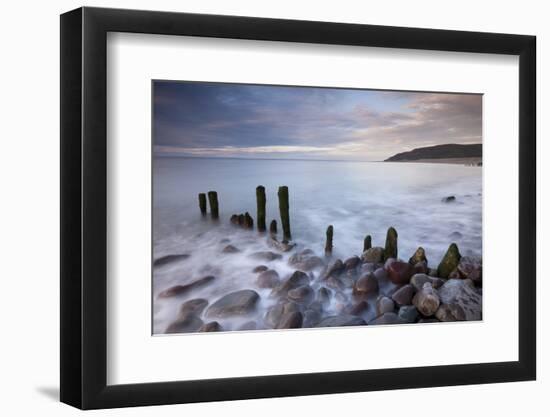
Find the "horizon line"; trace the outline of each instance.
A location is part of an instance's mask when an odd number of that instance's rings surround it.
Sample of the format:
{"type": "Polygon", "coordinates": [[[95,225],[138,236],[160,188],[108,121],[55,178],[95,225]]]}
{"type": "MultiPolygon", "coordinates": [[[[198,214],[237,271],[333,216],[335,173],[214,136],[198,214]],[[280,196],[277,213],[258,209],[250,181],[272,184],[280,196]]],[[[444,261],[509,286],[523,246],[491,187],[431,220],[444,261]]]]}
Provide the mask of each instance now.
{"type": "Polygon", "coordinates": [[[153,153],[153,157],[172,158],[202,159],[220,159],[253,160],[263,160],[286,161],[296,161],[331,162],[357,162],[361,163],[370,162],[387,162],[384,160],[356,160],[334,159],[322,159],[300,158],[260,158],[238,157],[214,156],[200,156],[178,155],[169,155],[163,154],[153,153]]]}

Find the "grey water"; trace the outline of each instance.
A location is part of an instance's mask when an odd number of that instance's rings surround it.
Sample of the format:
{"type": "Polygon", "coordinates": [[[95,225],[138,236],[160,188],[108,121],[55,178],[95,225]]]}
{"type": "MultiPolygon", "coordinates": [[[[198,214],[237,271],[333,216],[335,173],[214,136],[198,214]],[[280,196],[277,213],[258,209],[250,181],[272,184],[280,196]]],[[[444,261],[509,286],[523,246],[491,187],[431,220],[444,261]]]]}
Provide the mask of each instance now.
{"type": "MultiPolygon", "coordinates": [[[[399,257],[408,260],[418,246],[424,247],[430,267],[436,266],[451,242],[457,243],[463,255],[482,255],[482,168],[452,164],[288,160],[201,158],[176,158],[158,157],[153,162],[153,255],[155,259],[165,255],[186,253],[190,258],[153,271],[153,332],[161,334],[176,317],[178,307],[185,299],[204,297],[211,302],[231,291],[248,288],[255,289],[261,296],[260,308],[255,318],[259,321],[271,303],[267,291],[254,288],[253,268],[262,262],[251,260],[247,255],[257,250],[272,250],[257,232],[238,229],[228,222],[232,214],[248,211],[256,221],[255,189],[259,185],[265,186],[267,198],[267,224],[274,218],[280,224],[276,189],[283,184],[289,187],[292,239],[302,248],[309,248],[322,256],[327,225],[334,225],[334,256],[344,259],[362,253],[364,236],[371,234],[373,246],[383,246],[387,229],[392,226],[398,230],[399,257]],[[188,283],[207,274],[217,276],[216,282],[191,294],[183,299],[157,299],[156,294],[172,285],[188,283]],[[220,209],[220,220],[216,223],[202,217],[198,205],[198,193],[217,190],[220,209]],[[227,240],[242,251],[237,254],[222,254],[221,249],[228,244],[227,240]],[[441,199],[452,194],[457,200],[446,204],[441,199]]],[[[289,253],[284,258],[269,265],[283,277],[293,271],[286,263],[289,253]]],[[[227,331],[239,325],[238,320],[221,323],[227,331]]]]}

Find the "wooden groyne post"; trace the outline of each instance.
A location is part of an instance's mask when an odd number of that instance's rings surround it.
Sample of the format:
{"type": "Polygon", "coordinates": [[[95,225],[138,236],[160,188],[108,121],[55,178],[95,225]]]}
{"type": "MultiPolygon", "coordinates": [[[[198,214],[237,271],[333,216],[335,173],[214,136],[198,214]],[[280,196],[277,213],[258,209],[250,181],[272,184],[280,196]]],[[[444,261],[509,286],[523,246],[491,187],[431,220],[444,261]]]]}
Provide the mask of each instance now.
{"type": "Polygon", "coordinates": [[[277,221],[274,219],[273,219],[270,224],[270,233],[272,237],[275,237],[277,234],[277,221]]]}
{"type": "Polygon", "coordinates": [[[326,256],[330,256],[332,254],[333,246],[333,226],[329,225],[326,231],[326,235],[325,254],[326,256]]]}
{"type": "Polygon", "coordinates": [[[206,194],[204,193],[200,193],[198,194],[199,206],[200,210],[202,215],[205,216],[207,213],[207,201],[206,194]]]}
{"type": "Polygon", "coordinates": [[[266,199],[265,188],[261,185],[256,188],[257,212],[257,227],[260,232],[264,232],[266,229],[266,218],[265,220],[266,212],[266,199]]]}
{"type": "Polygon", "coordinates": [[[387,232],[384,253],[384,260],[391,258],[397,258],[398,254],[398,248],[397,244],[398,236],[396,229],[392,227],[390,227],[387,232]]]}
{"type": "Polygon", "coordinates": [[[281,186],[278,190],[279,207],[281,220],[283,231],[283,241],[290,241],[291,239],[290,221],[289,216],[289,201],[288,186],[281,186]]]}
{"type": "Polygon", "coordinates": [[[244,217],[244,227],[249,229],[253,229],[254,222],[253,219],[248,212],[245,212],[244,217]]]}
{"type": "Polygon", "coordinates": [[[210,206],[211,213],[211,217],[214,219],[218,219],[219,218],[219,214],[218,199],[217,192],[213,191],[209,191],[208,194],[208,198],[210,206]]]}
{"type": "Polygon", "coordinates": [[[364,252],[371,248],[372,246],[372,239],[370,235],[367,235],[364,240],[364,244],[363,251],[364,252]]]}

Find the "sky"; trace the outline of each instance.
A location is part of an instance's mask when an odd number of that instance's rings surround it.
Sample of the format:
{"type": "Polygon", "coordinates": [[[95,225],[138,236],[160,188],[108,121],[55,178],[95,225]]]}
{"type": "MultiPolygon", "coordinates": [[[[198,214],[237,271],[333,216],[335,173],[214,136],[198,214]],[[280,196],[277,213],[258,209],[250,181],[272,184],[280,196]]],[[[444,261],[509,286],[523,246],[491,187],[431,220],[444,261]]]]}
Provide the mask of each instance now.
{"type": "Polygon", "coordinates": [[[305,87],[296,87],[238,84],[161,81],[153,81],[153,130],[154,154],[158,156],[261,158],[379,161],[398,153],[420,147],[451,143],[482,143],[482,96],[475,94],[455,94],[305,87]]]}

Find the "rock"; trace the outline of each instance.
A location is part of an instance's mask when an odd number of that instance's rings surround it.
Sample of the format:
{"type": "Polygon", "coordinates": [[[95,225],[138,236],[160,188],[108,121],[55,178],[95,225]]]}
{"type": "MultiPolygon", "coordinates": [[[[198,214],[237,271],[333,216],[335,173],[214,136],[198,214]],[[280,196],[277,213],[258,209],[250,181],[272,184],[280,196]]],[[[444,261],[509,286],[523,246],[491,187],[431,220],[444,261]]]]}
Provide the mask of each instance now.
{"type": "Polygon", "coordinates": [[[248,321],[239,326],[236,330],[242,331],[251,330],[256,330],[257,328],[257,323],[254,321],[248,321]]]}
{"type": "Polygon", "coordinates": [[[283,314],[284,309],[284,305],[282,304],[278,304],[269,308],[266,313],[264,319],[265,323],[272,328],[275,328],[278,324],[283,314]]]}
{"type": "Polygon", "coordinates": [[[317,312],[322,314],[323,308],[322,304],[318,301],[314,301],[307,307],[306,311],[308,310],[312,310],[317,312]]]}
{"type": "Polygon", "coordinates": [[[280,322],[282,317],[291,313],[300,311],[299,307],[296,303],[290,302],[288,303],[281,303],[276,305],[269,308],[265,315],[264,320],[269,327],[273,328],[277,328],[280,322]]]}
{"type": "Polygon", "coordinates": [[[468,279],[471,279],[476,285],[481,286],[482,284],[482,271],[480,268],[479,270],[475,270],[471,272],[468,276],[468,279]]]}
{"type": "Polygon", "coordinates": [[[465,321],[465,313],[459,305],[455,304],[450,305],[448,304],[441,304],[435,314],[435,317],[439,320],[443,322],[460,321],[465,321]]]}
{"type": "Polygon", "coordinates": [[[361,259],[357,256],[354,256],[349,258],[344,261],[344,269],[347,271],[356,269],[361,263],[361,259]]]}
{"type": "Polygon", "coordinates": [[[201,314],[208,304],[208,301],[205,299],[198,298],[196,299],[192,299],[185,302],[181,304],[179,312],[180,318],[187,315],[192,314],[199,316],[201,314]]]}
{"type": "Polygon", "coordinates": [[[334,296],[333,306],[334,310],[338,312],[339,313],[343,313],[348,307],[349,302],[346,296],[343,292],[339,291],[337,291],[334,296]]]}
{"type": "Polygon", "coordinates": [[[361,259],[363,263],[378,263],[383,262],[384,252],[384,248],[380,247],[372,247],[366,251],[362,254],[361,259]]]}
{"type": "Polygon", "coordinates": [[[418,323],[439,323],[440,321],[436,318],[422,318],[418,320],[418,323]]]}
{"type": "Polygon", "coordinates": [[[447,203],[455,202],[456,201],[456,197],[453,195],[445,197],[442,200],[442,202],[447,203]]]}
{"type": "Polygon", "coordinates": [[[292,250],[296,245],[291,243],[285,242],[280,242],[275,238],[271,236],[269,236],[268,238],[267,236],[267,241],[268,245],[282,252],[288,252],[292,250]]]}
{"type": "Polygon", "coordinates": [[[360,270],[359,268],[360,274],[361,274],[370,273],[368,272],[373,272],[377,269],[378,269],[380,264],[376,263],[363,263],[361,266],[360,270]]]}
{"type": "Polygon", "coordinates": [[[398,315],[399,319],[406,323],[414,323],[417,319],[419,315],[418,311],[415,306],[411,305],[403,305],[399,310],[398,315]]]}
{"type": "Polygon", "coordinates": [[[437,272],[437,268],[428,268],[428,272],[427,274],[432,277],[436,277],[438,276],[437,272]]]}
{"type": "Polygon", "coordinates": [[[189,314],[179,318],[179,319],[169,325],[165,331],[165,333],[188,333],[197,331],[202,325],[203,321],[195,315],[189,314]]]}
{"type": "Polygon", "coordinates": [[[462,238],[463,236],[460,232],[456,231],[455,231],[451,233],[448,237],[453,240],[458,240],[462,238]]]}
{"type": "Polygon", "coordinates": [[[355,283],[353,290],[354,295],[362,296],[370,294],[374,294],[378,292],[379,287],[378,285],[378,281],[375,277],[373,273],[368,273],[361,276],[355,283]]]}
{"type": "Polygon", "coordinates": [[[240,290],[227,294],[219,299],[209,307],[206,313],[206,316],[211,317],[221,317],[245,315],[253,311],[260,297],[254,290],[240,290]]]}
{"type": "Polygon", "coordinates": [[[288,261],[289,265],[299,270],[304,271],[310,271],[314,269],[322,267],[324,265],[324,261],[319,257],[314,255],[313,251],[307,249],[297,253],[293,254],[288,261]]]}
{"type": "Polygon", "coordinates": [[[387,312],[382,315],[374,319],[369,322],[369,325],[381,325],[398,324],[402,324],[406,323],[406,322],[399,318],[397,314],[393,312],[387,312]]]}
{"type": "Polygon", "coordinates": [[[448,276],[448,279],[460,279],[461,277],[461,276],[457,269],[453,270],[448,276]]]}
{"type": "Polygon", "coordinates": [[[253,253],[250,256],[251,258],[263,261],[271,261],[275,260],[282,259],[282,255],[269,251],[261,251],[253,253]]]}
{"type": "Polygon", "coordinates": [[[421,314],[427,317],[434,315],[439,307],[440,303],[440,299],[436,290],[432,287],[431,283],[428,282],[424,284],[421,290],[417,292],[413,298],[413,303],[421,314]]]}
{"type": "Polygon", "coordinates": [[[410,279],[413,274],[413,270],[412,266],[408,263],[399,261],[397,261],[390,264],[387,270],[388,278],[393,284],[401,285],[409,283],[410,279]]]}
{"type": "Polygon", "coordinates": [[[228,254],[232,254],[240,252],[240,250],[234,246],[230,244],[223,248],[222,253],[228,254]]]}
{"type": "Polygon", "coordinates": [[[274,270],[267,270],[260,273],[256,280],[256,285],[260,288],[272,288],[278,285],[280,280],[279,279],[279,274],[274,270]]]}
{"type": "Polygon", "coordinates": [[[385,296],[381,296],[377,299],[376,304],[376,316],[380,316],[387,312],[393,312],[395,307],[393,300],[385,296]]]}
{"type": "Polygon", "coordinates": [[[400,306],[409,305],[412,303],[412,298],[415,291],[413,285],[408,284],[398,289],[398,290],[393,293],[392,298],[396,304],[400,306]]]}
{"type": "Polygon", "coordinates": [[[373,274],[378,281],[382,281],[387,280],[388,276],[387,275],[387,271],[383,268],[377,268],[373,273],[373,274]]]}
{"type": "Polygon", "coordinates": [[[282,316],[276,328],[280,329],[302,328],[303,318],[302,313],[298,311],[292,312],[286,314],[282,316]]]}
{"type": "Polygon", "coordinates": [[[420,291],[423,287],[426,282],[430,283],[433,287],[437,289],[443,285],[444,280],[436,277],[432,277],[421,273],[419,273],[412,276],[410,283],[414,287],[416,291],[420,291]]]}
{"type": "Polygon", "coordinates": [[[446,253],[440,263],[437,269],[437,273],[438,277],[443,278],[448,278],[449,276],[457,267],[461,258],[461,255],[456,244],[452,243],[449,247],[446,253]]]}
{"type": "Polygon", "coordinates": [[[344,269],[344,265],[342,261],[343,260],[338,259],[329,265],[324,275],[325,278],[332,277],[337,277],[342,273],[344,269]]]}
{"type": "Polygon", "coordinates": [[[325,287],[321,287],[317,292],[317,299],[321,304],[322,305],[327,305],[330,301],[331,295],[331,291],[325,287]]]}
{"type": "Polygon", "coordinates": [[[386,260],[390,258],[397,258],[398,254],[398,248],[397,244],[398,236],[397,232],[394,227],[390,227],[387,232],[383,259],[386,260]]]}
{"type": "Polygon", "coordinates": [[[308,285],[302,285],[287,292],[287,298],[292,301],[299,303],[305,303],[309,301],[313,298],[314,294],[312,288],[308,285]]]}
{"type": "Polygon", "coordinates": [[[309,284],[309,279],[308,275],[301,271],[295,271],[288,279],[284,281],[274,288],[271,295],[274,296],[286,296],[289,291],[296,288],[300,286],[309,284]]]}
{"type": "Polygon", "coordinates": [[[333,276],[329,276],[326,280],[325,283],[328,287],[337,290],[343,290],[345,287],[344,283],[338,278],[333,276]]]}
{"type": "Polygon", "coordinates": [[[428,274],[429,270],[429,269],[426,262],[419,262],[413,265],[413,274],[421,273],[426,274],[428,274]]]}
{"type": "Polygon", "coordinates": [[[220,324],[216,321],[211,321],[213,322],[206,323],[201,326],[198,330],[198,332],[215,332],[222,331],[222,328],[220,324]]]}
{"type": "Polygon", "coordinates": [[[155,259],[152,266],[157,267],[163,266],[177,261],[185,260],[191,256],[188,254],[171,254],[173,255],[168,255],[155,259]]]}
{"type": "Polygon", "coordinates": [[[322,320],[318,323],[316,327],[338,327],[355,326],[364,325],[367,323],[361,318],[356,316],[343,314],[345,315],[331,316],[327,317],[322,320]]]}
{"type": "Polygon", "coordinates": [[[344,287],[345,288],[353,288],[355,284],[355,280],[353,276],[351,276],[346,273],[346,274],[341,275],[338,279],[340,280],[344,287]]]}
{"type": "Polygon", "coordinates": [[[350,307],[348,311],[349,314],[354,316],[358,316],[368,309],[368,302],[363,300],[356,304],[350,307]]]}
{"type": "Polygon", "coordinates": [[[442,304],[449,305],[439,314],[443,317],[449,317],[449,313],[457,320],[481,320],[482,316],[482,297],[475,289],[471,280],[467,279],[449,279],[439,290],[439,294],[442,304]]]}
{"type": "Polygon", "coordinates": [[[481,283],[482,261],[482,257],[469,256],[465,256],[460,258],[457,268],[461,278],[469,278],[476,283],[481,283]]]}
{"type": "Polygon", "coordinates": [[[414,254],[413,254],[409,260],[409,264],[413,265],[414,266],[418,263],[422,262],[426,264],[427,266],[428,261],[425,255],[425,251],[422,247],[418,247],[414,254]]]}
{"type": "Polygon", "coordinates": [[[263,272],[268,270],[269,268],[267,266],[263,265],[260,265],[256,267],[252,270],[252,272],[257,273],[263,272]]]}
{"type": "Polygon", "coordinates": [[[385,260],[383,268],[387,270],[392,263],[398,261],[396,258],[389,258],[385,260]]]}
{"type": "Polygon", "coordinates": [[[305,328],[310,328],[314,327],[319,323],[321,318],[321,314],[318,310],[309,309],[304,312],[303,316],[303,320],[302,327],[305,328]]]}
{"type": "Polygon", "coordinates": [[[177,285],[169,288],[159,293],[158,298],[167,298],[175,296],[182,295],[190,291],[207,285],[212,282],[216,278],[213,276],[208,276],[201,278],[188,284],[182,285],[177,285]]]}

